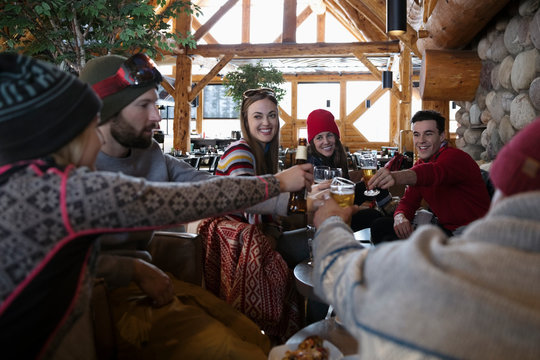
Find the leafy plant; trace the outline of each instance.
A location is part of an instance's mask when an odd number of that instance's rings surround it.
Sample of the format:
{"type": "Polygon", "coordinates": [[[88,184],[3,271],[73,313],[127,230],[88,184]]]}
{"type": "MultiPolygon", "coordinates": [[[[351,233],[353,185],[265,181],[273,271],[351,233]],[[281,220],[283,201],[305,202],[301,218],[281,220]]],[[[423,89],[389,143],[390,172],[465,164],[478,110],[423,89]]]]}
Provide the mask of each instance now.
{"type": "Polygon", "coordinates": [[[239,109],[241,105],[243,93],[247,90],[262,87],[266,87],[272,89],[275,93],[278,102],[282,100],[286,92],[286,91],[278,86],[285,82],[282,73],[271,65],[266,68],[260,61],[255,64],[246,64],[239,66],[238,70],[229,73],[224,77],[223,82],[227,89],[227,95],[232,97],[236,103],[237,109],[239,109]]]}
{"type": "Polygon", "coordinates": [[[184,34],[168,32],[170,26],[167,22],[181,12],[200,15],[200,8],[189,1],[176,0],[167,5],[167,0],[156,0],[157,6],[162,8],[162,12],[157,13],[147,0],[50,0],[40,1],[30,0],[22,1],[0,0],[0,49],[11,50],[58,64],[63,64],[67,68],[77,73],[90,58],[112,53],[127,55],[137,52],[145,51],[151,57],[171,51],[179,45],[194,48],[196,43],[191,33],[184,34]]]}

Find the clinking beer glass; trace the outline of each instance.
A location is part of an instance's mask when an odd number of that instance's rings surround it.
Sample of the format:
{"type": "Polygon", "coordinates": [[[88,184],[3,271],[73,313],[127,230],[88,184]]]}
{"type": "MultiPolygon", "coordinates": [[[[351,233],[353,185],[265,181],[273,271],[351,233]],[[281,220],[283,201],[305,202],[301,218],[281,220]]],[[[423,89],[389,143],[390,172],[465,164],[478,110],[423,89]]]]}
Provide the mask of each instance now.
{"type": "MultiPolygon", "coordinates": [[[[367,188],[367,184],[371,178],[374,176],[377,171],[377,159],[376,155],[371,153],[362,154],[360,159],[360,163],[363,175],[364,181],[367,188]]],[[[379,195],[380,191],[376,189],[371,190],[366,190],[363,195],[370,196],[374,196],[379,195]]]]}
{"type": "Polygon", "coordinates": [[[332,181],[330,188],[330,193],[333,199],[337,202],[339,206],[343,207],[352,206],[354,203],[355,187],[355,183],[347,179],[340,177],[335,177],[332,181]]]}

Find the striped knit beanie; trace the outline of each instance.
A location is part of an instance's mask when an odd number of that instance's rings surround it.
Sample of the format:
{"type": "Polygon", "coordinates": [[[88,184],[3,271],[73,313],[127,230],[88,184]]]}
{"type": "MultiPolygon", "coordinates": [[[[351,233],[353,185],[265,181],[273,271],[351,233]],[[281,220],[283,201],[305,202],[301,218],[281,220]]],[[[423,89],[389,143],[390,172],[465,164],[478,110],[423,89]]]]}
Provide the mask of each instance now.
{"type": "Polygon", "coordinates": [[[56,151],[68,143],[84,130],[100,111],[101,102],[90,87],[80,81],[74,76],[61,70],[54,65],[24,56],[11,53],[0,53],[0,165],[46,156],[56,151]]]}

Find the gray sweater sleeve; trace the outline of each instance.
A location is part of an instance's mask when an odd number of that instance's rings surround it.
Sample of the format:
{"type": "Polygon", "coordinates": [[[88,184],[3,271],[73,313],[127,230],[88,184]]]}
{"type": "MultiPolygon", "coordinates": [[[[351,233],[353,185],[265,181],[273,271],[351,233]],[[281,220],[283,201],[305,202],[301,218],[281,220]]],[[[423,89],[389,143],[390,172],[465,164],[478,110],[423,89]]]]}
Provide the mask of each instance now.
{"type": "Polygon", "coordinates": [[[286,192],[253,206],[252,206],[245,210],[246,213],[259,214],[267,214],[283,216],[287,216],[287,207],[290,193],[286,192]]]}

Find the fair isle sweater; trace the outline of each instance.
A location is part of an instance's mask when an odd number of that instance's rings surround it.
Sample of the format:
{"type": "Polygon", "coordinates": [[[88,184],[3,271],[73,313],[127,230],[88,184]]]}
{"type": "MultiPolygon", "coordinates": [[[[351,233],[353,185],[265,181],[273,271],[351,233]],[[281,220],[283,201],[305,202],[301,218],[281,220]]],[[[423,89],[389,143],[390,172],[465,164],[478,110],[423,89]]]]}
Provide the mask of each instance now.
{"type": "Polygon", "coordinates": [[[437,227],[427,225],[414,232],[408,240],[386,243],[364,250],[340,217],[331,217],[322,223],[314,240],[314,275],[315,292],[333,306],[349,332],[359,340],[359,359],[412,359],[521,359],[539,359],[540,352],[540,191],[523,193],[504,199],[493,206],[485,217],[470,224],[461,236],[449,238],[437,227]]]}
{"type": "Polygon", "coordinates": [[[0,167],[0,202],[2,209],[0,216],[0,343],[4,356],[24,359],[42,357],[58,343],[84,309],[87,303],[80,298],[88,297],[94,270],[92,266],[96,255],[95,238],[102,233],[148,230],[160,228],[240,209],[279,194],[279,181],[272,175],[246,178],[221,177],[198,183],[158,183],[110,172],[94,172],[84,168],[59,168],[50,160],[37,160],[0,167]]]}
{"type": "MultiPolygon", "coordinates": [[[[255,157],[249,145],[243,138],[230,144],[226,149],[220,159],[216,171],[216,176],[256,176],[256,162],[255,157]]],[[[290,193],[283,193],[278,196],[268,200],[254,207],[249,208],[244,214],[236,213],[229,216],[239,221],[245,221],[251,224],[270,223],[274,221],[271,215],[287,216],[287,206],[290,193]]]]}

